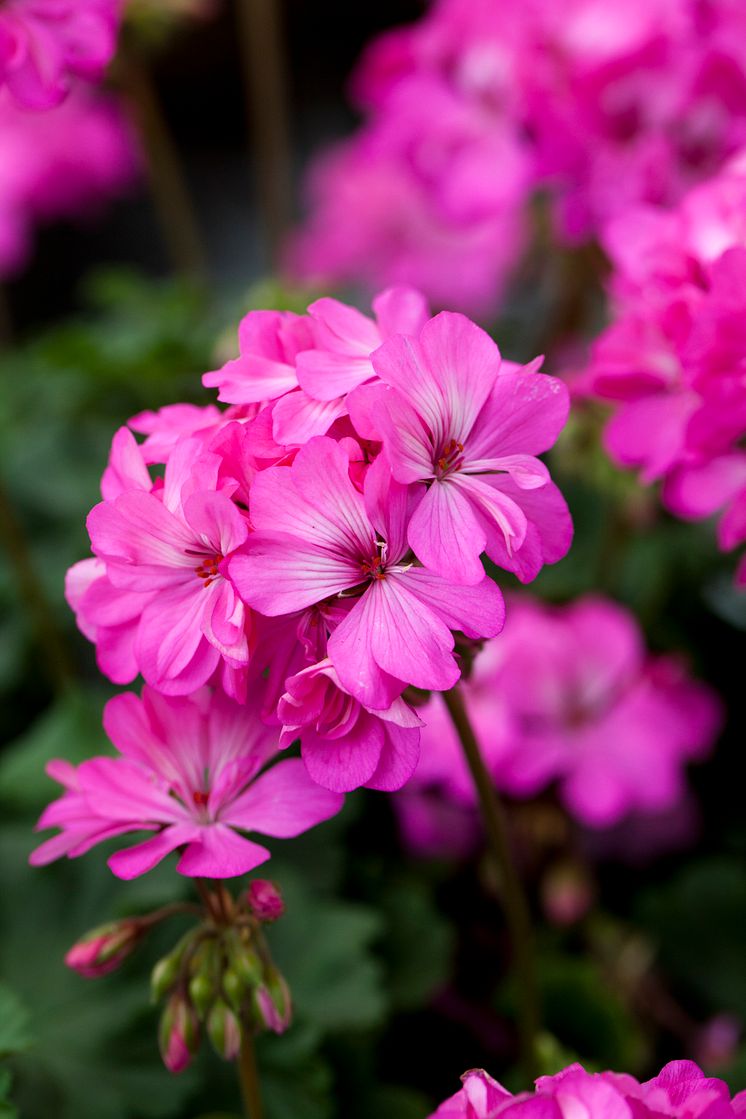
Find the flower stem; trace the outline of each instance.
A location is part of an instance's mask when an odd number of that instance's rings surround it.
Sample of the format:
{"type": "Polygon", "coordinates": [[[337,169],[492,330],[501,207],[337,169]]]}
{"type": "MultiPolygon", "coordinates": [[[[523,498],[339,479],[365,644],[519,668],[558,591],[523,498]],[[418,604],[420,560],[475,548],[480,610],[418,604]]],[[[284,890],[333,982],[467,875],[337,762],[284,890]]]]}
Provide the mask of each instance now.
{"type": "Polygon", "coordinates": [[[522,1063],[527,1080],[532,1083],[537,1074],[537,1037],[539,1025],[538,995],[534,962],[534,939],[529,906],[512,856],[505,814],[486,766],[467,713],[462,694],[457,686],[442,695],[459,737],[478,797],[482,819],[490,848],[502,883],[505,915],[511,939],[518,990],[518,1009],[522,1063]]]}
{"type": "Polygon", "coordinates": [[[244,1024],[242,1028],[241,1043],[237,1064],[243,1102],[246,1119],[263,1119],[263,1111],[253,1037],[249,1026],[244,1024]]]}

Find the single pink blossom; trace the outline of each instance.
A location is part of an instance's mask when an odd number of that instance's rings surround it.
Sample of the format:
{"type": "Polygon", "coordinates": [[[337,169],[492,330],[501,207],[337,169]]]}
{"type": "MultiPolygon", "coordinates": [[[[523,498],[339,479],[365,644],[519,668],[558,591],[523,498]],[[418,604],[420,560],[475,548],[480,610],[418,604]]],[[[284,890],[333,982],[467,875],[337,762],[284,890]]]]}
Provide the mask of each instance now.
{"type": "Polygon", "coordinates": [[[312,778],[320,784],[335,791],[346,792],[362,785],[386,791],[398,789],[408,780],[416,766],[419,754],[419,729],[422,721],[402,699],[397,697],[386,710],[368,710],[343,687],[332,663],[328,658],[285,680],[287,691],[278,704],[278,716],[283,724],[280,745],[290,745],[296,738],[300,738],[303,759],[312,778]]]}
{"type": "MultiPolygon", "coordinates": [[[[577,821],[594,828],[608,828],[634,812],[654,814],[676,806],[684,795],[684,773],[687,762],[703,757],[714,742],[722,718],[720,703],[709,687],[691,678],[675,658],[650,656],[645,650],[642,633],[632,615],[610,600],[589,596],[564,607],[549,607],[537,601],[517,598],[510,603],[504,633],[477,657],[471,679],[462,686],[469,714],[497,787],[515,797],[532,797],[555,781],[561,801],[577,821]]],[[[407,789],[397,799],[407,837],[415,849],[431,849],[434,843],[427,794],[462,807],[474,806],[474,796],[458,740],[441,699],[435,695],[420,711],[423,720],[421,762],[407,789]]]]}
{"type": "Polygon", "coordinates": [[[132,832],[153,831],[153,837],[116,853],[107,860],[114,874],[127,880],[147,872],[173,850],[180,849],[178,872],[190,876],[226,878],[244,874],[269,859],[269,851],[241,833],[256,832],[283,838],[293,837],[337,813],[343,798],[311,782],[301,761],[293,759],[263,769],[276,753],[276,732],[264,725],[250,707],[239,706],[219,692],[202,691],[187,697],[166,697],[145,686],[141,699],[129,692],[110,700],[104,711],[104,727],[120,753],[118,757],[98,757],[82,763],[72,775],[60,770],[63,763],[54,763],[49,775],[63,779],[68,791],[44,811],[37,828],[60,827],[61,835],[45,841],[31,856],[32,865],[43,865],[64,854],[75,858],[106,837],[132,832]]]}
{"type": "Polygon", "coordinates": [[[472,636],[495,635],[503,626],[503,600],[497,586],[484,575],[480,583],[464,589],[411,561],[407,539],[410,495],[406,487],[391,479],[385,460],[380,456],[366,474],[364,498],[349,480],[349,459],[342,448],[328,437],[317,437],[300,449],[291,467],[275,467],[259,474],[253,486],[251,515],[254,531],[230,564],[229,573],[243,599],[258,612],[270,616],[286,615],[335,598],[349,603],[349,610],[330,635],[327,652],[344,688],[365,706],[380,711],[388,708],[407,683],[424,688],[446,689],[455,685],[460,673],[453,655],[453,628],[472,636]]]}
{"type": "MultiPolygon", "coordinates": [[[[372,361],[384,386],[367,390],[366,410],[375,412],[375,433],[380,435],[394,477],[398,483],[417,486],[421,498],[409,521],[407,540],[415,554],[427,568],[458,583],[475,584],[483,579],[482,553],[528,582],[545,562],[555,562],[567,552],[572,534],[570,517],[560,493],[551,482],[547,468],[536,456],[551,447],[568,416],[568,389],[559,381],[537,372],[502,372],[499,350],[489,336],[462,315],[443,312],[425,325],[417,339],[396,335],[375,352],[372,361]]],[[[352,397],[353,423],[357,419],[352,397]]]]}

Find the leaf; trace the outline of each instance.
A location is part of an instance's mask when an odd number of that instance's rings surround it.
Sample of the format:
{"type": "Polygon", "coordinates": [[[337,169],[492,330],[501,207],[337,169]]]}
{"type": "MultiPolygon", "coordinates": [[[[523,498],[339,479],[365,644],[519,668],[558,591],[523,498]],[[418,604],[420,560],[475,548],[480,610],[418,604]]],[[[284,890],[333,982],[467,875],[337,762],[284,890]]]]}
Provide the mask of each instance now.
{"type": "Polygon", "coordinates": [[[23,1004],[10,988],[0,982],[0,1059],[22,1051],[31,1044],[31,1032],[28,1012],[23,1004]]]}

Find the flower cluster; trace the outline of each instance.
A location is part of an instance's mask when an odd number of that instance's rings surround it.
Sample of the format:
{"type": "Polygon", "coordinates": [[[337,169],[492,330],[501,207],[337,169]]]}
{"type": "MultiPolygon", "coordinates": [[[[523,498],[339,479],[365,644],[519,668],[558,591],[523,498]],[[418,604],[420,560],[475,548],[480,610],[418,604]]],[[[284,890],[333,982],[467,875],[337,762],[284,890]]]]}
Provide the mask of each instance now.
{"type": "Polygon", "coordinates": [[[56,219],[87,217],[107,199],[121,193],[137,177],[140,160],[135,138],[116,101],[91,91],[79,82],[62,104],[43,113],[20,108],[6,96],[0,96],[0,276],[6,277],[25,263],[30,252],[33,233],[36,225],[56,219]]]}
{"type": "Polygon", "coordinates": [[[129,683],[140,673],[153,691],[180,698],[207,685],[260,712],[284,746],[300,738],[304,763],[314,780],[337,793],[365,785],[384,790],[399,788],[416,767],[421,719],[405,700],[405,688],[449,690],[461,676],[456,640],[491,638],[503,628],[502,593],[484,570],[482,555],[526,581],[566,553],[572,533],[568,510],[539,455],[552,445],[567,416],[568,398],[564,384],[538,371],[539,361],[523,368],[502,361],[493,340],[463,316],[448,312],[429,319],[423,297],[411,288],[392,288],[376,297],[372,318],[332,299],[318,300],[303,314],[251,311],[240,326],[240,355],[204,378],[229,409],[178,405],[137,416],[115,436],[99,503],[87,518],[94,556],[70,569],[66,590],[81,629],[96,644],[99,666],[115,683],[129,683]]]}
{"type": "MultiPolygon", "coordinates": [[[[514,797],[532,797],[555,781],[565,809],[582,824],[596,828],[614,825],[631,812],[656,813],[672,807],[681,799],[685,763],[703,755],[712,745],[720,723],[720,709],[716,696],[707,686],[692,679],[675,658],[648,656],[641,631],[632,615],[610,600],[588,596],[561,608],[525,598],[511,600],[504,634],[477,657],[471,679],[462,686],[469,715],[498,788],[514,797]]],[[[423,720],[421,761],[409,786],[395,800],[407,840],[416,850],[428,851],[437,843],[450,806],[466,808],[473,817],[474,793],[456,736],[440,697],[434,696],[419,712],[423,720]]]]}
{"type": "Polygon", "coordinates": [[[746,1113],[746,1092],[741,1092],[732,1099],[725,1081],[706,1077],[699,1067],[691,1061],[675,1061],[666,1065],[657,1077],[641,1084],[630,1075],[610,1072],[588,1073],[577,1063],[555,1075],[542,1077],[536,1081],[535,1092],[512,1095],[483,1070],[473,1070],[463,1075],[463,1088],[438,1108],[430,1119],[495,1119],[499,1115],[509,1119],[532,1119],[539,1114],[544,1119],[568,1119],[580,1115],[601,1119],[655,1119],[663,1115],[680,1119],[702,1119],[706,1116],[727,1119],[746,1113]]]}
{"type": "MultiPolygon", "coordinates": [[[[697,519],[724,510],[719,526],[719,547],[728,551],[746,541],[746,278],[746,155],[740,154],[714,179],[693,189],[673,211],[639,206],[608,225],[604,243],[613,263],[612,293],[616,302],[615,318],[593,347],[581,390],[615,403],[615,412],[606,429],[606,448],[619,465],[640,467],[643,482],[663,481],[663,503],[679,517],[697,519]]],[[[746,563],[741,563],[737,581],[746,584],[746,563]]]]}
{"type": "Polygon", "coordinates": [[[5,88],[18,105],[31,109],[48,109],[60,103],[69,93],[72,78],[99,79],[114,53],[123,0],[4,0],[0,13],[0,92],[5,88]]]}
{"type": "Polygon", "coordinates": [[[639,202],[672,203],[692,184],[712,174],[746,139],[746,88],[744,84],[746,16],[742,5],[726,0],[631,0],[616,14],[605,0],[534,0],[508,7],[481,0],[437,0],[419,23],[383,35],[369,47],[353,79],[353,93],[366,116],[360,132],[319,160],[310,177],[311,217],[290,250],[290,266],[297,274],[325,281],[414,282],[440,303],[480,313],[493,307],[502,283],[525,242],[525,211],[528,195],[537,189],[550,193],[558,236],[572,244],[594,235],[610,217],[639,202]]]}

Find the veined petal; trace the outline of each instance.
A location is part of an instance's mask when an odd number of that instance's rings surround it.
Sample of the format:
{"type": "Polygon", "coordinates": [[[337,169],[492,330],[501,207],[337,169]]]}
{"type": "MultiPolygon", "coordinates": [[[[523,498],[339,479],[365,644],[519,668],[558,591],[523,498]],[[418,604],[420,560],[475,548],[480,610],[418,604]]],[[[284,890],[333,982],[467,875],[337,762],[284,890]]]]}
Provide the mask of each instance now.
{"type": "Polygon", "coordinates": [[[342,807],[343,797],[317,785],[309,776],[306,767],[300,759],[290,759],[278,763],[259,777],[231,804],[221,814],[221,819],[231,825],[273,837],[284,838],[294,837],[336,814],[342,807]]]}
{"type": "Polygon", "coordinates": [[[106,820],[148,824],[154,822],[169,823],[184,820],[184,809],[165,790],[155,785],[143,768],[123,758],[96,757],[82,763],[78,769],[78,778],[81,792],[106,820]]]}
{"type": "Polygon", "coordinates": [[[515,454],[490,459],[474,460],[469,459],[464,471],[469,474],[492,473],[504,473],[509,475],[520,489],[535,489],[547,484],[550,479],[549,471],[543,462],[531,455],[515,454]]]}
{"type": "Polygon", "coordinates": [[[424,325],[419,337],[421,359],[438,385],[449,419],[445,434],[464,443],[496,382],[500,370],[501,358],[496,344],[482,329],[461,314],[443,311],[424,325]]]}
{"type": "Polygon", "coordinates": [[[355,604],[348,614],[333,631],[328,641],[328,653],[344,688],[367,708],[375,711],[388,709],[404,688],[403,680],[383,671],[374,658],[372,652],[372,627],[376,624],[375,607],[370,589],[355,604]]]}
{"type": "Polygon", "coordinates": [[[130,880],[147,872],[159,863],[170,853],[178,847],[191,841],[199,830],[196,824],[189,823],[166,828],[157,835],[132,847],[115,852],[107,861],[110,868],[115,875],[124,880],[130,880]]]}
{"type": "Polygon", "coordinates": [[[500,373],[468,437],[468,461],[495,458],[516,454],[538,455],[552,447],[567,419],[569,408],[569,394],[565,383],[544,374],[519,372],[515,373],[500,373]]]}
{"type": "Polygon", "coordinates": [[[280,445],[287,446],[302,445],[315,436],[325,435],[335,420],[346,412],[346,405],[344,399],[338,396],[329,400],[314,399],[308,392],[301,388],[288,394],[276,403],[273,409],[273,437],[280,445]]]}
{"type": "Polygon", "coordinates": [[[385,728],[385,738],[378,765],[373,775],[366,783],[366,787],[388,792],[400,789],[409,779],[416,769],[420,753],[420,728],[405,728],[388,723],[385,728]]]}
{"type": "Polygon", "coordinates": [[[301,749],[303,762],[312,780],[320,786],[337,794],[351,791],[365,784],[377,769],[384,741],[384,725],[372,716],[368,716],[355,727],[355,732],[340,739],[325,739],[310,729],[302,731],[301,749]]]}
{"type": "Polygon", "coordinates": [[[395,334],[405,334],[417,336],[429,317],[429,307],[425,297],[418,289],[405,285],[396,285],[386,289],[373,298],[372,305],[382,338],[385,339],[395,334]]]}
{"type": "Polygon", "coordinates": [[[416,556],[429,569],[460,584],[473,585],[482,582],[484,571],[480,558],[486,544],[485,534],[473,510],[468,494],[448,480],[433,482],[415,509],[408,526],[408,540],[416,556]]]}
{"type": "Polygon", "coordinates": [[[103,502],[95,506],[88,515],[87,525],[93,547],[97,554],[106,558],[118,559],[132,565],[147,565],[171,567],[191,567],[194,561],[185,551],[193,545],[193,537],[185,525],[176,517],[153,495],[140,491],[130,491],[123,494],[112,503],[103,502]]]}
{"type": "Polygon", "coordinates": [[[317,324],[317,336],[320,345],[332,347],[335,341],[343,344],[333,348],[342,349],[366,357],[380,344],[381,336],[376,324],[367,316],[355,308],[330,297],[323,297],[311,303],[308,307],[308,312],[317,324]]]}
{"type": "Polygon", "coordinates": [[[260,845],[239,835],[229,827],[218,823],[197,828],[198,833],[188,846],[177,865],[177,871],[185,876],[216,878],[236,877],[249,872],[269,859],[271,853],[260,845]]]}
{"type": "MultiPolygon", "coordinates": [[[[308,395],[318,401],[332,401],[344,395],[375,376],[368,354],[360,356],[323,350],[311,350],[298,355],[297,364],[298,382],[308,395]]],[[[373,348],[378,345],[376,340],[373,348]]]]}
{"type": "Polygon", "coordinates": [[[229,575],[243,601],[262,614],[272,617],[291,613],[313,605],[354,586],[361,581],[362,577],[359,565],[328,550],[307,545],[289,536],[271,538],[265,535],[249,536],[243,551],[233,556],[228,565],[229,575]]]}
{"type": "Polygon", "coordinates": [[[480,585],[455,585],[434,573],[422,568],[412,568],[396,575],[397,582],[422,603],[451,630],[459,630],[469,637],[494,637],[502,630],[505,618],[505,608],[502,594],[498,586],[484,574],[480,585]]]}
{"type": "Polygon", "coordinates": [[[227,556],[242,544],[248,534],[248,525],[238,508],[225,494],[218,492],[201,492],[192,494],[184,504],[184,517],[196,536],[206,547],[223,556],[227,556]]]}
{"type": "Polygon", "coordinates": [[[408,683],[420,688],[442,690],[453,686],[459,677],[459,670],[453,657],[453,637],[445,623],[408,589],[407,581],[392,573],[369,588],[364,597],[368,602],[369,637],[372,654],[379,667],[392,676],[395,672],[408,683]]]}
{"type": "Polygon", "coordinates": [[[500,489],[475,476],[455,473],[450,480],[452,485],[458,487],[482,516],[502,533],[509,554],[522,546],[526,534],[527,520],[520,506],[500,489]]]}

